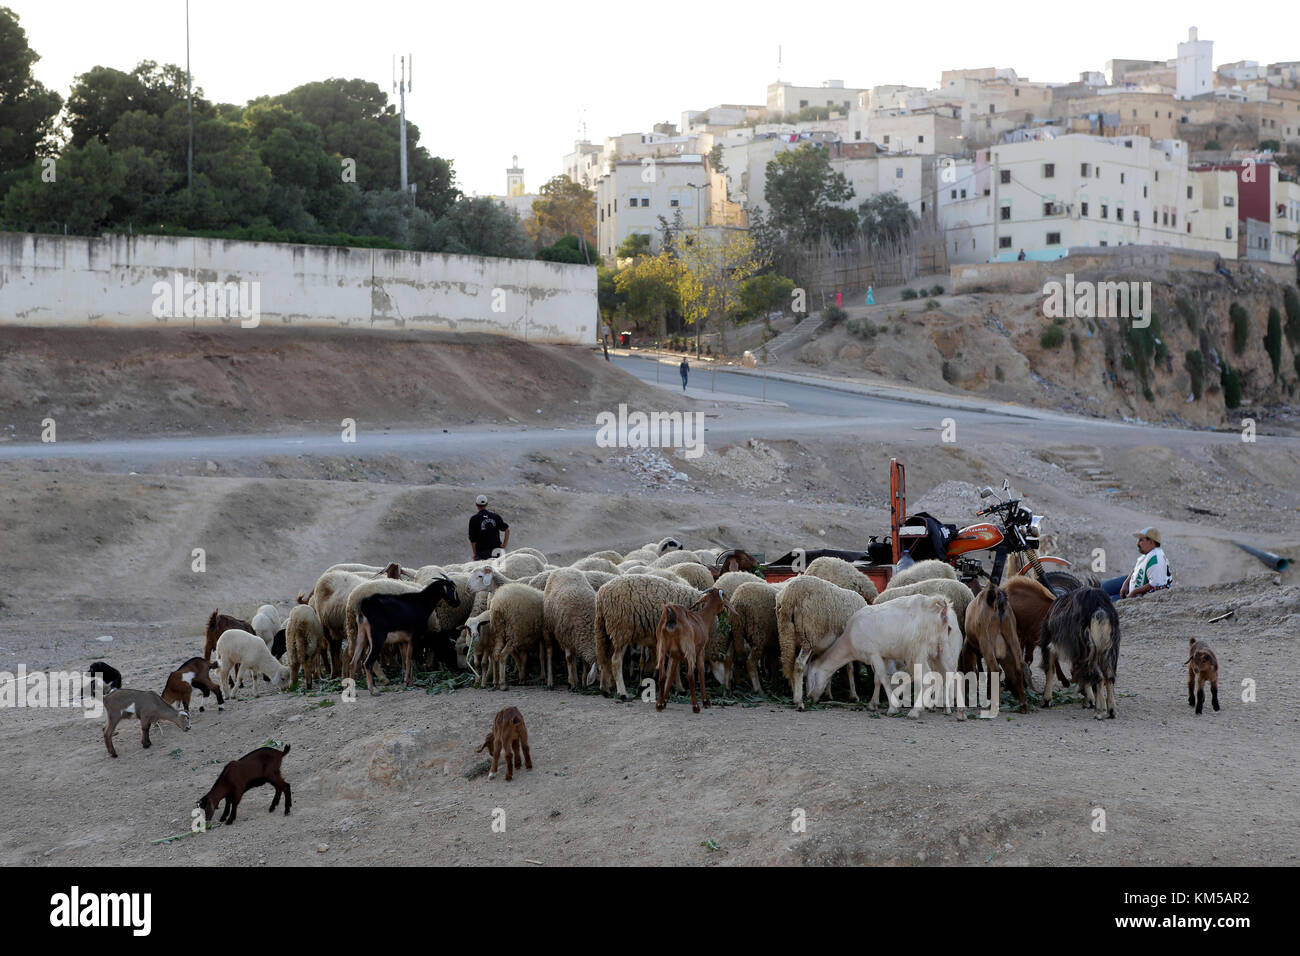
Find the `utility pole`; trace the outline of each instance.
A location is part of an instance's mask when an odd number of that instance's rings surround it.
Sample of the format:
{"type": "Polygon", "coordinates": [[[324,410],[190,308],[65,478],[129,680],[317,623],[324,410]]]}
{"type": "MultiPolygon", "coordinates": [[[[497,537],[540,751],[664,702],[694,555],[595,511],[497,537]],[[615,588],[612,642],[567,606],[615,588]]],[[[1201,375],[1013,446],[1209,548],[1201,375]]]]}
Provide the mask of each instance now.
{"type": "Polygon", "coordinates": [[[405,115],[405,93],[412,88],[413,62],[413,54],[401,57],[401,71],[400,78],[395,78],[394,85],[394,91],[399,93],[400,113],[400,188],[403,195],[408,193],[406,120],[405,115]]]}
{"type": "Polygon", "coordinates": [[[190,63],[189,8],[189,0],[186,0],[186,59],[187,93],[188,133],[187,184],[187,191],[192,192],[193,168],[193,147],[194,139],[192,101],[192,81],[190,63]]]}

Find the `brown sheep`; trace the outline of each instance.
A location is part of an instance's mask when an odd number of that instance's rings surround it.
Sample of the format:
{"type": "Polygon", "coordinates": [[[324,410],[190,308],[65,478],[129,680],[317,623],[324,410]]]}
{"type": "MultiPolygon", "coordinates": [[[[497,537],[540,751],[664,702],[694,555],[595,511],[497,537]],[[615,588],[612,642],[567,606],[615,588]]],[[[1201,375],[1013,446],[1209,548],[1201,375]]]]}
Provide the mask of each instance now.
{"type": "Polygon", "coordinates": [[[206,628],[203,658],[210,661],[220,635],[230,629],[236,629],[253,632],[251,623],[229,615],[221,614],[218,610],[214,610],[208,620],[206,628]]]}
{"type": "Polygon", "coordinates": [[[492,764],[488,778],[495,779],[501,755],[504,751],[506,757],[506,781],[512,780],[514,768],[520,765],[520,750],[522,749],[523,765],[530,771],[533,767],[525,723],[521,713],[517,707],[513,706],[501,709],[495,716],[492,730],[487,736],[483,744],[476,752],[489,750],[492,756],[492,764]]]}

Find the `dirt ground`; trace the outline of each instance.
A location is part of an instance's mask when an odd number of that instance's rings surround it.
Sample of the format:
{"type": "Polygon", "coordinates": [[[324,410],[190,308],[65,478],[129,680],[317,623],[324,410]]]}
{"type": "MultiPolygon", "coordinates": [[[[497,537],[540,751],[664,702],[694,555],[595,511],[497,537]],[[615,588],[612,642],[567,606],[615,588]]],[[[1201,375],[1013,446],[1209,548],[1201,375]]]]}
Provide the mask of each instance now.
{"type": "MultiPolygon", "coordinates": [[[[127,686],[160,689],[169,670],[201,649],[203,622],[214,607],[245,616],[268,600],[285,610],[328,564],[351,560],[414,565],[465,560],[464,526],[475,489],[485,486],[514,529],[511,544],[535,546],[560,563],[606,547],[625,550],[672,533],[691,547],[745,546],[772,556],[795,546],[857,546],[888,529],[886,462],[892,453],[907,460],[911,506],[965,525],[979,506],[976,488],[1009,477],[1053,534],[1054,550],[1087,567],[1100,547],[1110,575],[1132,567],[1134,528],[1161,525],[1179,585],[1176,590],[1121,604],[1118,719],[1098,722],[1076,702],[963,722],[929,711],[917,722],[835,703],[797,714],[784,696],[723,698],[698,716],[678,698],[665,710],[532,683],[504,691],[453,688],[441,680],[344,702],[332,685],[307,693],[266,692],[193,713],[193,730],[155,729],[153,749],[141,750],[137,724],[120,725],[115,761],[104,750],[101,723],[69,710],[0,709],[0,864],[408,864],[413,863],[769,865],[773,863],[1295,865],[1299,854],[1300,576],[1272,572],[1228,543],[1242,539],[1285,553],[1300,552],[1300,465],[1291,446],[1161,442],[1126,448],[1058,445],[1041,432],[1032,449],[1015,435],[977,447],[942,447],[927,433],[878,444],[831,431],[772,440],[754,416],[752,439],[711,445],[704,459],[669,461],[685,478],[662,480],[623,451],[593,448],[585,436],[547,450],[507,449],[487,459],[288,456],[222,461],[214,472],[188,460],[152,463],[135,474],[68,459],[0,463],[0,669],[80,669],[101,658],[123,671],[127,686]],[[190,810],[226,762],[271,740],[292,744],[283,769],[295,792],[292,816],[268,815],[270,789],[249,792],[236,826],[160,844],[152,841],[189,832],[190,810]],[[515,703],[527,718],[535,769],[489,782],[480,745],[497,708],[515,703]],[[1185,700],[1187,637],[1210,640],[1222,664],[1221,711],[1195,716],[1185,700]],[[191,572],[192,548],[205,549],[207,571],[191,572]]],[[[572,422],[622,395],[645,399],[640,386],[583,350],[520,348],[533,380],[488,399],[439,368],[424,379],[429,407],[484,421],[559,407],[570,377],[590,390],[572,422]]],[[[178,430],[272,428],[288,390],[259,373],[242,407],[202,401],[193,418],[175,417],[178,430]]],[[[151,425],[87,411],[94,438],[163,433],[168,417],[151,425]]],[[[110,369],[138,411],[179,388],[180,375],[126,388],[130,373],[110,369]]],[[[286,430],[331,420],[320,383],[284,421],[286,430]]],[[[379,421],[396,385],[330,383],[372,402],[379,421]]],[[[9,391],[0,407],[0,426],[29,418],[39,404],[9,391]]],[[[331,341],[325,351],[341,378],[352,345],[331,341]]],[[[709,413],[744,422],[754,411],[720,406],[709,413]]],[[[53,346],[48,368],[68,369],[71,356],[53,346]]],[[[28,378],[54,401],[49,378],[28,378]]],[[[486,345],[470,353],[508,362],[486,345]]],[[[107,373],[92,362],[83,382],[107,373]]]]}

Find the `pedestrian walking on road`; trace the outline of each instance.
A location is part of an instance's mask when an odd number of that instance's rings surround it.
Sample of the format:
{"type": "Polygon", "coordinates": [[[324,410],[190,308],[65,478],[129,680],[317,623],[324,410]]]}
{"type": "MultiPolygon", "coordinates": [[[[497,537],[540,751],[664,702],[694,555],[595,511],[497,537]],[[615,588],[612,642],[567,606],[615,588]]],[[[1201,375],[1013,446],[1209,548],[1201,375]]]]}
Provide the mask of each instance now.
{"type": "Polygon", "coordinates": [[[682,383],[683,391],[686,391],[690,367],[686,358],[683,359],[679,367],[682,383]]]}
{"type": "Polygon", "coordinates": [[[869,285],[867,290],[866,297],[866,305],[874,305],[874,292],[873,287],[869,285]]]}

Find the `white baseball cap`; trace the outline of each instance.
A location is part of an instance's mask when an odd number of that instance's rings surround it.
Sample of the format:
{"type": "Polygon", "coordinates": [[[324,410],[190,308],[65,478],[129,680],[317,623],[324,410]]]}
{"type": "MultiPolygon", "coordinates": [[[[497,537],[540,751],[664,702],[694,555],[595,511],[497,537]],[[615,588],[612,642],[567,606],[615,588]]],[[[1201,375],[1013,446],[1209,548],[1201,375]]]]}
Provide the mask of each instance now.
{"type": "Polygon", "coordinates": [[[476,499],[476,505],[483,506],[487,505],[488,499],[486,495],[479,494],[476,499]]]}

